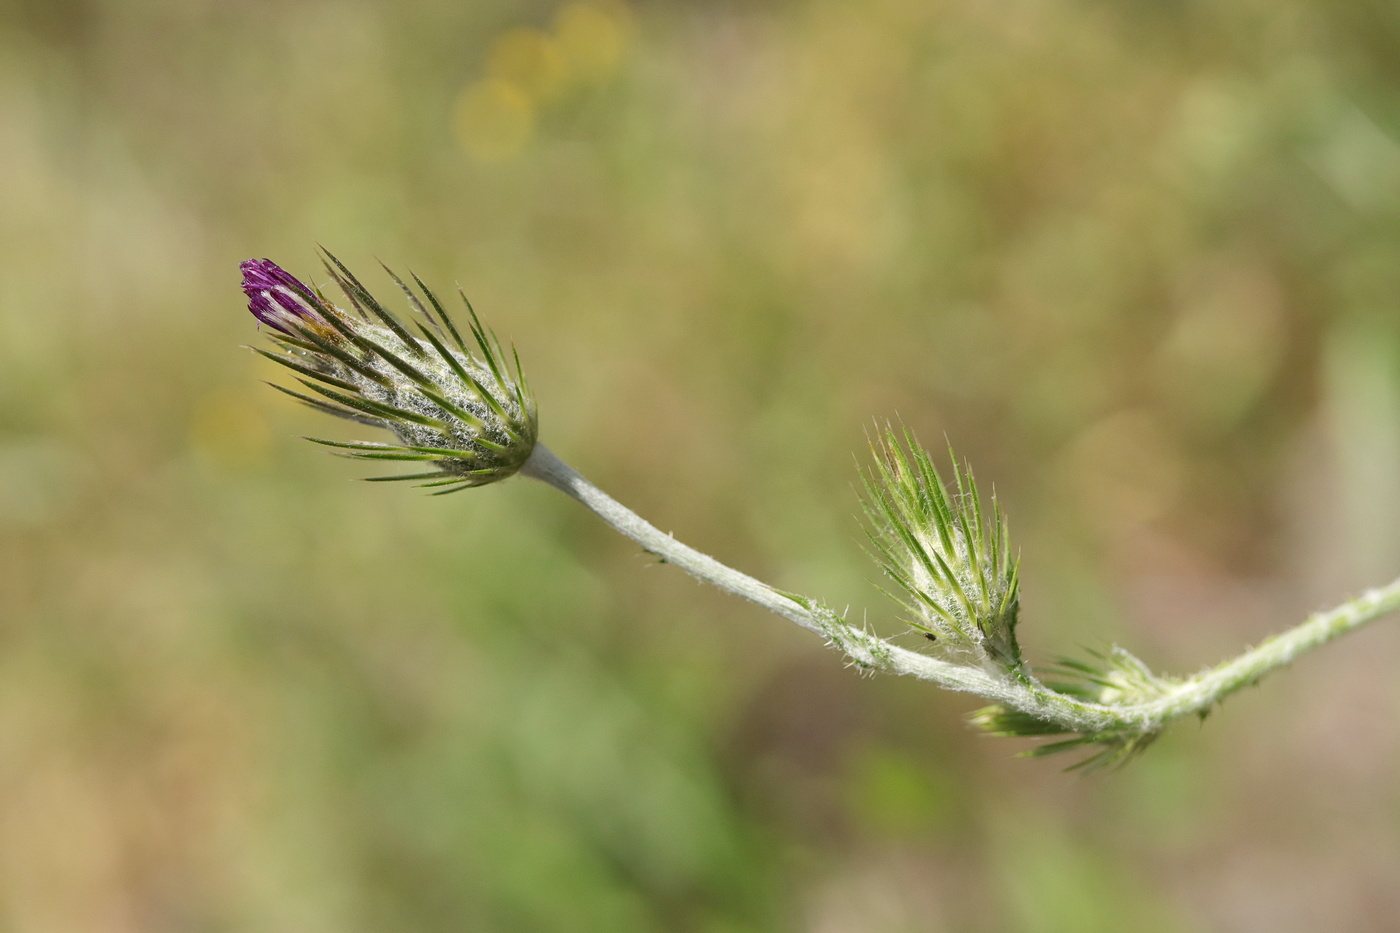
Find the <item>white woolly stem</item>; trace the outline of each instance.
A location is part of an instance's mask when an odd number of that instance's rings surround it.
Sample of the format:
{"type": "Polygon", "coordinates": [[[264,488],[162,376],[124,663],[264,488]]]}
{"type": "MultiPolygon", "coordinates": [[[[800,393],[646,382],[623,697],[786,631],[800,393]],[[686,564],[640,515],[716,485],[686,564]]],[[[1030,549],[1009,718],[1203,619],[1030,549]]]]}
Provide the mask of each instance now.
{"type": "Polygon", "coordinates": [[[1080,734],[1155,734],[1176,718],[1208,710],[1226,696],[1333,639],[1400,608],[1400,579],[1323,613],[1220,665],[1181,681],[1165,681],[1160,695],[1149,702],[1108,705],[1085,701],[1053,691],[1022,673],[953,663],[905,649],[852,626],[816,602],[783,593],[676,540],[616,501],[540,444],[519,471],[567,493],[648,552],[700,579],[759,605],[825,638],[861,667],[930,681],[952,690],[968,692],[1080,734]]]}
{"type": "Polygon", "coordinates": [[[680,542],[671,535],[661,531],[615,500],[574,470],[541,444],[537,444],[520,473],[544,481],[581,502],[619,532],[641,545],[644,550],[676,566],[697,578],[755,603],[815,633],[822,632],[809,612],[791,599],[758,580],[731,568],[680,542]]]}
{"type": "Polygon", "coordinates": [[[1366,624],[1400,609],[1400,578],[1384,586],[1368,590],[1359,596],[1334,608],[1314,615],[1302,624],[1267,639],[1259,645],[1226,662],[1178,682],[1159,699],[1123,709],[1142,724],[1165,723],[1185,715],[1205,711],[1229,694],[1256,683],[1265,675],[1290,663],[1300,656],[1366,624]]]}

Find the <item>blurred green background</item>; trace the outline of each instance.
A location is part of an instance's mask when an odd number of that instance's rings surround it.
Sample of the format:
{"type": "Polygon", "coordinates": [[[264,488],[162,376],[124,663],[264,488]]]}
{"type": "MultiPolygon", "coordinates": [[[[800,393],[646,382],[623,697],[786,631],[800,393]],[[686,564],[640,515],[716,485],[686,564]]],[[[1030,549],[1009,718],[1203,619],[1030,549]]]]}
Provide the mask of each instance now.
{"type": "Polygon", "coordinates": [[[1212,663],[1400,569],[1400,7],[1383,0],[871,0],[464,2],[433,0],[0,0],[0,931],[820,931],[1392,931],[1400,909],[1400,626],[1383,621],[1233,699],[1204,726],[1182,725],[1123,773],[1078,778],[964,727],[975,700],[909,681],[861,678],[804,632],[651,562],[557,492],[524,479],[444,498],[350,481],[366,471],[298,440],[298,434],[355,435],[258,384],[278,374],[239,345],[259,340],[238,288],[238,261],[265,255],[312,279],[321,242],[390,296],[376,257],[447,290],[457,281],[526,361],[550,447],[649,519],[737,566],[900,631],[862,552],[853,477],[871,425],[898,416],[936,448],[948,437],[1006,501],[1023,558],[1023,641],[1033,662],[1116,641],[1170,673],[1212,663]]]}

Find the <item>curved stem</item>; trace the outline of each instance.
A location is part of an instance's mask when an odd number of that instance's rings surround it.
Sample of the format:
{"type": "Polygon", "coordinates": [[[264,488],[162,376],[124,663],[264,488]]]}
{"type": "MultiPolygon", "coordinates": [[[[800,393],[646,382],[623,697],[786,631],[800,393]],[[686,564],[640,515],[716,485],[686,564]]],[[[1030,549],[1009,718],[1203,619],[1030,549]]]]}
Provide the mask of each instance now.
{"type": "Polygon", "coordinates": [[[1256,683],[1265,675],[1290,663],[1300,656],[1400,608],[1400,579],[1384,586],[1366,591],[1361,595],[1328,611],[1317,613],[1298,626],[1269,638],[1257,646],[1226,662],[1178,682],[1160,698],[1151,702],[1122,708],[1122,712],[1146,725],[1162,724],[1188,714],[1203,712],[1233,692],[1256,683]]]}
{"type": "Polygon", "coordinates": [[[644,550],[680,568],[695,577],[757,604],[819,635],[821,630],[808,611],[792,599],[754,578],[731,568],[675,539],[672,535],[661,531],[609,496],[556,456],[542,444],[537,444],[521,470],[521,474],[544,481],[581,502],[619,532],[641,545],[644,550]]]}
{"type": "Polygon", "coordinates": [[[1080,734],[1123,733],[1152,734],[1180,716],[1204,712],[1226,696],[1329,641],[1400,608],[1400,580],[1369,592],[1332,610],[1315,615],[1307,621],[1214,668],[1179,681],[1164,681],[1161,693],[1149,702],[1110,705],[1091,702],[1056,692],[1033,680],[994,667],[957,664],[902,648],[850,624],[812,600],[783,593],[700,552],[661,531],[604,492],[538,443],[520,472],[564,491],[648,552],[702,580],[759,605],[827,639],[861,667],[923,679],[957,691],[969,692],[1080,734]]]}

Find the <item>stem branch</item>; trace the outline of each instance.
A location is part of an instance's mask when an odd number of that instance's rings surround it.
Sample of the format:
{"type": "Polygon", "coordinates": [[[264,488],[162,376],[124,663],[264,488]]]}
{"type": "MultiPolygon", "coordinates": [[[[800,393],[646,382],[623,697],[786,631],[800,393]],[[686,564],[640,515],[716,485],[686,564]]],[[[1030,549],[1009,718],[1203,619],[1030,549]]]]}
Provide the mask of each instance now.
{"type": "Polygon", "coordinates": [[[1400,608],[1400,579],[1373,589],[1330,610],[1318,613],[1294,628],[1270,637],[1257,646],[1226,662],[1183,680],[1159,699],[1122,710],[1145,724],[1164,723],[1188,714],[1203,712],[1233,692],[1256,683],[1265,675],[1290,663],[1298,657],[1400,608]]]}
{"type": "Polygon", "coordinates": [[[1270,639],[1221,665],[1179,681],[1165,681],[1162,693],[1151,701],[1129,704],[1099,704],[1056,692],[1035,681],[987,665],[973,666],[953,663],[902,648],[850,624],[815,602],[783,593],[688,546],[656,528],[598,488],[539,443],[519,472],[562,490],[648,552],[702,580],[755,603],[827,639],[863,668],[916,677],[952,690],[970,692],[1064,728],[1066,732],[1154,734],[1179,717],[1208,710],[1226,696],[1333,639],[1400,608],[1400,580],[1368,592],[1270,639]]]}

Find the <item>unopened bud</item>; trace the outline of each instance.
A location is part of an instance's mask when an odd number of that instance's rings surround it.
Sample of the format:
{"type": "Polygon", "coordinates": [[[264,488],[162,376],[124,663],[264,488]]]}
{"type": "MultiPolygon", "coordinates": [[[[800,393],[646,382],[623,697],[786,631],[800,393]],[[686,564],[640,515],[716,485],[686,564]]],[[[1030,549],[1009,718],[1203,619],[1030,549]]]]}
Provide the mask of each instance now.
{"type": "Polygon", "coordinates": [[[468,339],[464,339],[438,298],[414,275],[416,290],[390,272],[414,312],[408,325],[385,309],[341,262],[326,253],[326,268],[353,308],[345,311],[268,259],[248,260],[240,264],[251,313],[275,332],[267,334],[278,351],[256,351],[295,372],[312,395],[274,386],[313,407],[352,421],[393,431],[400,443],[346,442],[309,438],[356,459],[401,461],[419,464],[424,471],[372,479],[416,481],[443,494],[513,476],[533,451],[538,434],[536,405],[515,356],[511,368],[497,338],[483,327],[463,295],[469,318],[468,339]]]}
{"type": "Polygon", "coordinates": [[[945,653],[991,661],[1003,669],[1020,670],[1021,657],[1015,634],[1018,612],[1018,562],[1011,554],[1004,518],[994,496],[991,515],[985,515],[971,471],[954,461],[954,488],[948,490],[927,454],[907,429],[901,437],[889,428],[875,445],[876,467],[865,479],[867,513],[871,521],[870,539],[886,573],[905,593],[900,601],[912,613],[907,621],[933,638],[945,653]]]}

